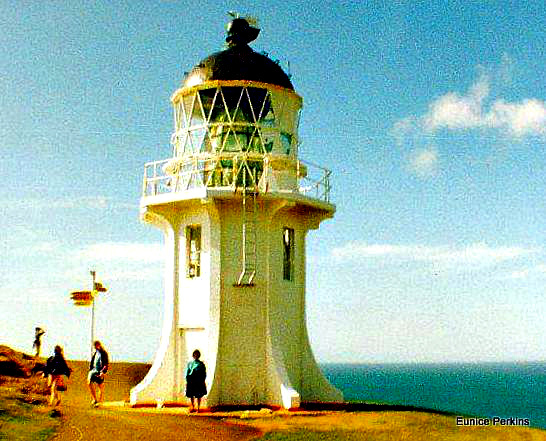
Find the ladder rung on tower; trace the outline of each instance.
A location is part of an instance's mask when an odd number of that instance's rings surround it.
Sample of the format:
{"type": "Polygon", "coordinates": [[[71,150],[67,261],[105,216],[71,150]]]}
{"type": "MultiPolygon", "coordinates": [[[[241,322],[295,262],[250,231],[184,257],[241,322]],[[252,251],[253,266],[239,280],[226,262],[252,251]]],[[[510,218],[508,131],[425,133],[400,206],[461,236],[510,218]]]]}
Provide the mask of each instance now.
{"type": "Polygon", "coordinates": [[[257,218],[257,191],[255,184],[255,179],[250,179],[250,186],[247,186],[247,170],[243,170],[243,176],[242,199],[242,269],[236,285],[251,285],[256,274],[257,264],[257,234],[256,230],[257,218]]]}

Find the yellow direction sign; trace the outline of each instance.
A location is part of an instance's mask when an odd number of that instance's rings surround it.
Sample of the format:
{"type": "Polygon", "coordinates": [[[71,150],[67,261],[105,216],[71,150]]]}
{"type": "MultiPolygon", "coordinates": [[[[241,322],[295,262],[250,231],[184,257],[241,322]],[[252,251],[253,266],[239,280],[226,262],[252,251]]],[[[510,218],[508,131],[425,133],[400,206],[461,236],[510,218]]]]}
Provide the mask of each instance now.
{"type": "Polygon", "coordinates": [[[98,292],[106,292],[107,290],[107,288],[103,286],[101,282],[95,282],[94,285],[94,290],[98,292]]]}
{"type": "Polygon", "coordinates": [[[92,304],[93,300],[93,293],[90,291],[73,291],[75,292],[71,292],[70,296],[71,298],[74,302],[76,306],[89,306],[92,304]]]}

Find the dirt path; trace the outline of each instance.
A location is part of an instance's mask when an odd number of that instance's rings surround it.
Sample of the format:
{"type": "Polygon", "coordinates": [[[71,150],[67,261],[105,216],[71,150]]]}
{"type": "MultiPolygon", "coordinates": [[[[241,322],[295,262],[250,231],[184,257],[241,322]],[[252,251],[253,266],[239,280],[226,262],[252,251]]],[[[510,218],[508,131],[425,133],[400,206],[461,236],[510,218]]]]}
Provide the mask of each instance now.
{"type": "MultiPolygon", "coordinates": [[[[115,441],[136,440],[222,440],[254,440],[262,434],[257,429],[225,423],[214,419],[184,415],[168,415],[158,411],[154,412],[112,407],[93,408],[86,382],[87,363],[77,362],[68,362],[73,370],[70,380],[68,391],[64,393],[61,415],[62,429],[53,437],[53,441],[85,441],[110,439],[115,441]]],[[[124,364],[113,364],[106,382],[106,401],[121,401],[127,398],[131,386],[137,382],[142,373],[134,369],[134,365],[124,364]]]]}

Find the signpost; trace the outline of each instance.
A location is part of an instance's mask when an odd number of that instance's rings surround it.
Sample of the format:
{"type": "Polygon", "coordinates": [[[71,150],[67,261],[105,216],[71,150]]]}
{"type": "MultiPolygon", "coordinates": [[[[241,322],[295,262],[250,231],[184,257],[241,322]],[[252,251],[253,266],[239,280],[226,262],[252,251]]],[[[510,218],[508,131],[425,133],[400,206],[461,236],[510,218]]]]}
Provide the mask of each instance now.
{"type": "Polygon", "coordinates": [[[92,277],[92,291],[75,291],[71,292],[70,296],[73,301],[75,306],[91,306],[92,310],[91,323],[91,355],[93,354],[94,346],[95,320],[95,299],[96,295],[100,292],[106,292],[107,288],[104,287],[101,282],[96,282],[96,271],[92,270],[91,269],[90,273],[92,277]]]}

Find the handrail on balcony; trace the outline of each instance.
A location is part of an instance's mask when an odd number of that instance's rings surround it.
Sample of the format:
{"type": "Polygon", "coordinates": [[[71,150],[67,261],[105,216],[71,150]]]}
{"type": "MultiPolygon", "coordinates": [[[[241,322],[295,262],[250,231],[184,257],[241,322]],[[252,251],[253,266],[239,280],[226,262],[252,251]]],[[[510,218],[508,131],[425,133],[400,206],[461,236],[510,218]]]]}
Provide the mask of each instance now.
{"type": "Polygon", "coordinates": [[[278,168],[273,167],[272,162],[279,159],[259,154],[245,153],[225,153],[221,155],[212,155],[208,154],[194,155],[188,158],[171,158],[146,163],[144,167],[143,192],[143,197],[172,193],[176,193],[199,188],[229,188],[236,191],[246,181],[247,190],[251,185],[256,191],[264,192],[275,190],[296,191],[303,195],[330,203],[330,179],[331,171],[308,161],[294,160],[295,168],[283,171],[289,175],[287,179],[282,180],[279,176],[278,168]]]}
{"type": "Polygon", "coordinates": [[[298,160],[299,192],[303,194],[326,202],[330,202],[330,181],[331,171],[325,168],[306,160],[298,160]],[[302,164],[305,168],[305,172],[299,172],[302,164]]]}

